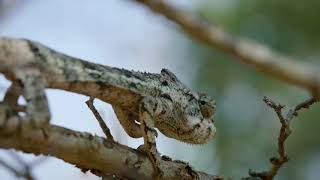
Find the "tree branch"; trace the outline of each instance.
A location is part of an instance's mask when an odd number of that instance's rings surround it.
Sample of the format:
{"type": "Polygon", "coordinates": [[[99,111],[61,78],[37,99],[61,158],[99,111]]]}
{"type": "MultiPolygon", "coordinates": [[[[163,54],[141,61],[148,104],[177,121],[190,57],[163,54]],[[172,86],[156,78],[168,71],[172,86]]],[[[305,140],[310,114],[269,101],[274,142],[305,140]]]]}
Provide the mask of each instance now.
{"type": "MultiPolygon", "coordinates": [[[[63,160],[68,163],[73,164],[84,172],[89,170],[99,176],[106,174],[112,174],[119,177],[125,177],[129,179],[152,179],[154,171],[152,164],[148,157],[139,151],[122,145],[110,140],[100,137],[92,135],[88,133],[75,131],[58,126],[52,125],[45,129],[34,129],[28,122],[20,120],[19,116],[10,116],[12,109],[2,103],[0,106],[0,148],[8,149],[13,148],[28,153],[32,153],[36,155],[42,154],[48,156],[53,156],[63,160]]],[[[195,171],[186,163],[179,161],[174,161],[164,155],[159,166],[164,169],[163,179],[192,179],[196,178],[203,179],[222,179],[217,176],[207,174],[199,171],[195,171]]]]}
{"type": "Polygon", "coordinates": [[[133,0],[143,4],[155,12],[163,15],[178,25],[188,34],[193,38],[209,46],[209,47],[217,49],[227,54],[233,55],[238,60],[249,65],[255,69],[275,78],[308,90],[313,96],[318,97],[320,96],[320,74],[318,68],[305,63],[296,61],[289,57],[284,56],[274,52],[266,46],[250,40],[233,36],[225,32],[217,26],[208,24],[208,22],[201,19],[193,14],[181,10],[170,5],[163,0],[133,0]]]}

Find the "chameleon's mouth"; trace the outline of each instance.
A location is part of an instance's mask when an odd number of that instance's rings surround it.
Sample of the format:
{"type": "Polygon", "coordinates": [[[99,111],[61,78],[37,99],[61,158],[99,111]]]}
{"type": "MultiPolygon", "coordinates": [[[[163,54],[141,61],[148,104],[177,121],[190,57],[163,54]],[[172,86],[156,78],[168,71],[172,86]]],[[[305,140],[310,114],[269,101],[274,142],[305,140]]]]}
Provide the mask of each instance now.
{"type": "Polygon", "coordinates": [[[206,143],[215,136],[216,133],[216,129],[212,123],[211,122],[209,123],[202,123],[198,125],[196,125],[190,133],[190,134],[187,135],[188,138],[184,139],[185,142],[192,144],[204,144],[206,143]]]}
{"type": "Polygon", "coordinates": [[[196,145],[197,144],[204,144],[206,143],[215,136],[216,132],[216,129],[212,122],[213,121],[205,120],[204,121],[193,126],[193,128],[185,131],[180,131],[180,134],[179,132],[178,137],[173,137],[183,142],[196,145]]]}
{"type": "Polygon", "coordinates": [[[178,128],[175,126],[166,122],[166,121],[162,122],[162,127],[159,123],[158,129],[164,134],[168,137],[170,137],[189,144],[204,144],[214,137],[216,133],[216,129],[211,118],[207,118],[202,121],[195,124],[186,129],[178,128]]]}

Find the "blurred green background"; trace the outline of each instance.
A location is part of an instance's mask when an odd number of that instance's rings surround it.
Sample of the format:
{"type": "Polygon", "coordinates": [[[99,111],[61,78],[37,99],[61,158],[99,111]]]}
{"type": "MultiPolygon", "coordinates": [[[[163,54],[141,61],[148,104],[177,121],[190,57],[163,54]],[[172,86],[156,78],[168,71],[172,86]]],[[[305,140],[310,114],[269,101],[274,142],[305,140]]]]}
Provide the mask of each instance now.
{"type": "MultiPolygon", "coordinates": [[[[218,111],[216,119],[217,135],[214,144],[216,150],[217,164],[213,164],[206,167],[209,172],[212,167],[218,168],[216,173],[228,177],[237,178],[244,177],[250,168],[257,170],[267,170],[271,164],[267,160],[277,153],[276,145],[280,124],[273,111],[262,103],[263,96],[268,96],[275,101],[286,105],[290,107],[308,98],[308,94],[304,91],[268,77],[237,61],[234,58],[208,48],[190,39],[177,38],[178,43],[188,43],[188,55],[190,63],[199,63],[200,67],[194,85],[198,89],[206,92],[215,97],[218,105],[218,111]]],[[[217,24],[232,34],[253,39],[266,44],[277,51],[315,65],[319,65],[320,25],[320,0],[307,0],[303,1],[297,0],[240,0],[214,1],[207,0],[196,11],[210,22],[217,24]]],[[[293,133],[287,141],[287,150],[290,160],[280,171],[276,179],[318,179],[320,171],[320,136],[319,105],[314,105],[313,107],[300,113],[293,123],[293,133]]],[[[206,153],[212,153],[209,149],[206,153]]]]}

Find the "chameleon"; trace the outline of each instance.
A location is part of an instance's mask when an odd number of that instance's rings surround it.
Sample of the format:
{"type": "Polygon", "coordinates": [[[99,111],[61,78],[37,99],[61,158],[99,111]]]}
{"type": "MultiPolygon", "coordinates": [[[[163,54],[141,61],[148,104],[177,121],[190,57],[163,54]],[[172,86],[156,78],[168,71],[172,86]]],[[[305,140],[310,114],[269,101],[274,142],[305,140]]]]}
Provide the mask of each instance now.
{"type": "Polygon", "coordinates": [[[215,136],[216,130],[214,123],[214,117],[216,109],[216,104],[213,98],[203,93],[198,93],[194,92],[181,82],[172,72],[167,69],[162,69],[159,74],[134,71],[107,66],[89,62],[63,54],[37,42],[25,39],[19,39],[4,37],[0,37],[0,72],[12,83],[4,97],[4,101],[13,106],[17,105],[18,96],[22,95],[26,99],[25,119],[30,121],[35,128],[44,128],[49,124],[50,118],[50,114],[47,98],[45,94],[45,89],[50,88],[64,90],[97,98],[111,105],[120,123],[127,134],[131,137],[144,139],[143,149],[147,154],[154,166],[155,172],[160,174],[159,163],[161,157],[156,147],[157,129],[167,137],[191,144],[202,144],[206,143],[215,136]]]}

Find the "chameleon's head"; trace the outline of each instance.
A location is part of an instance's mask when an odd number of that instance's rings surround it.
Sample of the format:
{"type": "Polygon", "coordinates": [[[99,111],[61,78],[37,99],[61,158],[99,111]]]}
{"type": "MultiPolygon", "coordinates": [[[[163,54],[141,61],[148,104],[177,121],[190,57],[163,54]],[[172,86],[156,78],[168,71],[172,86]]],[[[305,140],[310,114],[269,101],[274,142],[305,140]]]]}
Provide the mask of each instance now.
{"type": "Polygon", "coordinates": [[[189,132],[189,138],[184,139],[185,142],[193,144],[202,144],[206,143],[212,138],[213,138],[216,132],[216,129],[214,125],[214,116],[216,109],[216,104],[214,100],[209,96],[203,93],[198,93],[196,97],[195,95],[194,107],[189,107],[192,109],[190,114],[186,117],[187,121],[187,123],[190,123],[190,126],[194,128],[189,132]]]}
{"type": "Polygon", "coordinates": [[[163,121],[163,126],[160,126],[159,130],[169,137],[171,137],[187,143],[194,144],[202,144],[207,143],[210,139],[214,137],[216,131],[213,118],[215,113],[216,107],[215,101],[209,96],[203,93],[194,93],[181,82],[178,79],[175,75],[168,70],[164,69],[161,71],[161,75],[169,82],[173,83],[180,93],[180,97],[184,97],[176,101],[181,105],[175,107],[174,111],[181,120],[171,120],[170,123],[166,123],[168,120],[163,121]]]}

